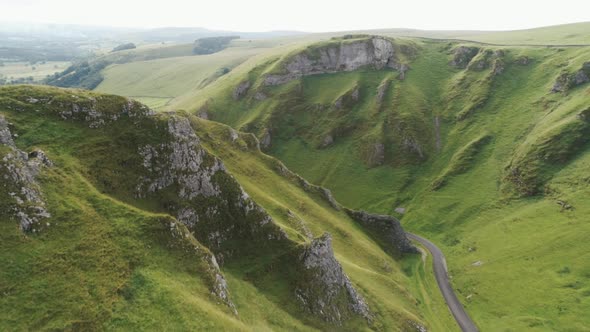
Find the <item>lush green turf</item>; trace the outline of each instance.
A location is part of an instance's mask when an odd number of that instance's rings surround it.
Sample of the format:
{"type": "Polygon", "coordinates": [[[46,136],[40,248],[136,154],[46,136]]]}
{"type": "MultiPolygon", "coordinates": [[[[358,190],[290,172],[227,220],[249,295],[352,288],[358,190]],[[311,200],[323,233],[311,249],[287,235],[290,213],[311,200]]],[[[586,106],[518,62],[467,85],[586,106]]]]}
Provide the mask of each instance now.
{"type": "MultiPolygon", "coordinates": [[[[246,71],[253,82],[253,88],[243,99],[236,101],[231,98],[232,89],[247,76],[237,73],[214,85],[208,105],[212,118],[261,136],[269,127],[273,137],[270,153],[313,182],[332,189],[337,199],[349,206],[390,214],[397,206],[408,209],[402,220],[405,226],[432,239],[446,252],[455,288],[478,325],[484,330],[584,330],[589,328],[588,311],[588,247],[581,238],[590,234],[584,219],[590,205],[583,199],[588,197],[589,134],[590,124],[582,114],[589,106],[590,88],[587,83],[563,93],[549,92],[561,72],[576,73],[587,60],[589,48],[502,47],[485,46],[467,69],[456,69],[449,65],[456,42],[419,41],[418,57],[410,62],[411,69],[403,81],[393,80],[380,106],[375,101],[377,86],[395,74],[390,71],[361,70],[354,72],[311,76],[272,88],[262,88],[271,97],[261,102],[251,97],[259,89],[260,75],[274,63],[263,63],[246,71]],[[385,165],[376,167],[367,164],[366,151],[375,141],[385,144],[385,165]],[[354,86],[359,86],[359,101],[339,109],[332,105],[336,99],[354,86]],[[335,136],[333,145],[322,148],[320,143],[327,134],[335,136]],[[505,67],[498,73],[493,73],[497,65],[505,67]],[[422,157],[414,146],[419,145],[422,157]]],[[[195,100],[195,109],[203,104],[195,100]]]]}
{"type": "MultiPolygon", "coordinates": [[[[141,173],[136,154],[139,145],[164,143],[167,114],[145,118],[125,117],[96,129],[89,128],[84,119],[64,120],[55,113],[71,108],[69,103],[83,104],[95,100],[94,108],[107,114],[117,114],[126,103],[124,98],[77,90],[19,86],[0,88],[0,111],[10,122],[19,148],[27,152],[36,147],[44,150],[55,166],[43,170],[40,177],[41,185],[51,216],[39,233],[22,234],[13,215],[6,209],[0,210],[0,265],[6,268],[0,270],[0,330],[254,330],[330,330],[335,328],[304,312],[294,299],[291,283],[298,276],[292,273],[292,263],[259,242],[253,245],[261,248],[256,256],[245,255],[226,261],[222,271],[228,280],[231,297],[240,315],[235,316],[210,293],[211,275],[201,255],[210,252],[183,228],[180,238],[170,231],[170,223],[176,219],[162,212],[174,198],[162,196],[162,201],[139,199],[132,192],[141,173]],[[31,97],[39,100],[32,104],[26,101],[31,97]],[[197,246],[199,251],[186,250],[197,246]]],[[[279,161],[258,151],[250,134],[241,134],[238,140],[232,141],[228,126],[191,117],[191,121],[204,147],[224,160],[226,166],[244,188],[273,218],[287,233],[293,242],[301,244],[309,241],[306,228],[316,237],[328,231],[332,234],[336,256],[358,290],[367,300],[375,318],[370,327],[361,319],[350,320],[338,330],[400,330],[414,320],[434,330],[455,330],[456,326],[433,283],[432,274],[417,255],[395,260],[389,255],[343,212],[335,210],[319,195],[306,192],[296,178],[281,174],[279,161]]],[[[10,199],[6,189],[1,188],[2,205],[10,199]]],[[[1,147],[0,158],[9,150],[1,147]]]]}

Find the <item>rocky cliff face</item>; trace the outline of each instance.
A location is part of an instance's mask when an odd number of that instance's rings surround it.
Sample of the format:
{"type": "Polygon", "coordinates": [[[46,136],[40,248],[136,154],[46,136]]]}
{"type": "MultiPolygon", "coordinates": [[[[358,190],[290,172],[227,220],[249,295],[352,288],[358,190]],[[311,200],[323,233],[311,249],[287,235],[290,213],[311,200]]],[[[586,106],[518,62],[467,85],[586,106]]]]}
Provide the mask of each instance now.
{"type": "Polygon", "coordinates": [[[303,52],[297,54],[288,59],[284,65],[284,73],[278,74],[269,74],[264,77],[264,85],[279,85],[300,77],[310,75],[343,71],[351,71],[368,66],[377,69],[381,69],[388,68],[396,70],[407,67],[400,63],[396,48],[393,42],[389,39],[381,37],[370,37],[370,38],[348,41],[350,40],[344,40],[336,44],[332,43],[326,46],[320,46],[313,50],[313,53],[303,52]]]}
{"type": "Polygon", "coordinates": [[[452,52],[453,57],[450,63],[451,66],[462,69],[467,67],[471,61],[477,54],[479,52],[479,48],[475,47],[460,46],[456,48],[452,52]]]}
{"type": "Polygon", "coordinates": [[[249,80],[245,80],[238,84],[235,88],[232,94],[232,96],[234,100],[238,100],[242,98],[248,91],[250,89],[251,83],[249,80]]]}
{"type": "MultiPolygon", "coordinates": [[[[144,146],[139,149],[138,153],[142,158],[144,166],[160,176],[152,178],[142,177],[138,187],[141,193],[136,196],[144,196],[174,184],[179,188],[178,196],[189,199],[198,195],[210,196],[220,194],[219,186],[211,182],[211,175],[224,168],[220,161],[216,160],[204,167],[207,155],[198,145],[198,139],[185,118],[171,117],[166,128],[173,139],[156,147],[144,146]]],[[[41,186],[37,179],[38,174],[45,168],[54,166],[43,151],[37,149],[27,153],[18,149],[15,143],[7,120],[0,114],[0,175],[3,179],[0,195],[7,191],[9,198],[10,215],[15,217],[23,231],[39,232],[54,222],[44,199],[41,186]]],[[[115,96],[101,97],[90,97],[78,94],[69,94],[65,97],[59,93],[47,96],[39,95],[42,91],[30,91],[38,93],[33,97],[25,97],[4,106],[19,112],[25,112],[30,105],[43,110],[45,115],[56,116],[57,121],[77,122],[82,126],[94,129],[103,128],[107,130],[125,121],[127,126],[136,124],[140,121],[149,121],[156,118],[151,110],[145,106],[134,101],[115,96]]],[[[175,239],[170,245],[183,247],[187,253],[195,255],[196,263],[205,267],[207,273],[201,276],[209,284],[212,294],[236,313],[236,309],[231,300],[227,283],[219,267],[215,256],[193,237],[188,227],[171,217],[163,218],[162,222],[167,224],[171,237],[175,239]]],[[[191,217],[199,218],[186,209],[179,209],[178,219],[190,225],[191,217]]],[[[124,174],[123,169],[119,169],[115,173],[124,174]]],[[[115,144],[112,154],[118,153],[115,144]]],[[[113,158],[110,154],[103,158],[113,158]]]]}
{"type": "Polygon", "coordinates": [[[358,222],[383,241],[389,249],[393,249],[397,254],[410,253],[416,253],[418,252],[417,248],[412,245],[401,225],[399,221],[391,216],[371,214],[364,211],[354,211],[349,209],[345,209],[351,218],[358,222]]]}
{"type": "Polygon", "coordinates": [[[590,82],[590,62],[585,62],[579,70],[574,73],[570,73],[566,72],[561,74],[556,80],[552,88],[551,92],[566,92],[570,89],[584,84],[590,82]]]}
{"type": "Polygon", "coordinates": [[[368,306],[362,297],[354,288],[349,278],[343,271],[339,262],[335,259],[330,235],[326,234],[312,241],[300,254],[298,263],[303,272],[303,277],[299,282],[295,290],[297,298],[306,310],[319,316],[326,321],[337,324],[353,315],[359,315],[370,321],[371,315],[368,306]]]}
{"type": "Polygon", "coordinates": [[[7,153],[0,153],[1,158],[0,163],[0,174],[2,177],[2,185],[7,192],[10,198],[8,204],[9,208],[18,221],[22,231],[31,231],[35,232],[50,225],[49,221],[43,224],[41,223],[52,216],[47,210],[41,189],[37,180],[37,176],[42,168],[52,166],[52,162],[46,157],[44,152],[40,150],[35,150],[30,153],[27,153],[17,148],[12,138],[12,134],[4,117],[0,114],[0,147],[6,147],[7,153]]]}
{"type": "Polygon", "coordinates": [[[142,158],[142,165],[147,174],[140,177],[136,192],[137,197],[166,197],[172,194],[176,203],[167,205],[167,209],[194,233],[197,239],[213,251],[220,263],[240,252],[247,252],[248,248],[240,247],[240,241],[252,242],[250,248],[256,240],[263,240],[265,245],[283,245],[286,238],[284,231],[274,224],[271,218],[261,207],[257,205],[227,171],[221,161],[208,153],[201,147],[199,139],[192,128],[188,118],[173,115],[167,118],[167,130],[168,140],[156,146],[149,145],[141,146],[138,151],[142,158]]]}
{"type": "Polygon", "coordinates": [[[176,219],[171,218],[163,222],[169,222],[168,226],[172,237],[176,239],[176,244],[184,247],[187,252],[192,253],[205,265],[207,274],[202,277],[208,281],[210,285],[211,294],[224,304],[228,306],[234,314],[238,314],[237,309],[231,299],[228,285],[226,280],[222,273],[215,257],[212,253],[195,240],[186,226],[176,220],[176,219]]]}
{"type": "Polygon", "coordinates": [[[99,128],[118,119],[123,116],[128,117],[139,117],[147,115],[153,115],[154,111],[150,109],[146,106],[130,99],[126,99],[121,104],[121,108],[113,110],[105,111],[103,106],[100,102],[100,98],[90,97],[71,102],[56,101],[50,100],[49,103],[55,103],[60,110],[59,114],[62,119],[67,120],[82,121],[88,123],[88,128],[99,128]]]}
{"type": "MultiPolygon", "coordinates": [[[[152,175],[142,179],[137,188],[137,196],[141,197],[154,192],[168,187],[175,183],[178,187],[178,196],[183,199],[191,199],[201,195],[207,197],[219,195],[220,189],[212,180],[213,175],[219,171],[226,171],[219,159],[214,159],[208,165],[204,161],[206,153],[200,146],[198,138],[193,131],[187,118],[173,116],[168,119],[168,132],[172,138],[170,142],[155,146],[147,145],[140,147],[139,153],[143,158],[143,165],[152,175]]],[[[186,224],[193,224],[197,221],[183,218],[186,224]]]]}
{"type": "MultiPolygon", "coordinates": [[[[183,117],[172,116],[167,119],[168,142],[157,146],[143,146],[138,150],[143,159],[143,167],[147,170],[149,175],[141,179],[138,192],[148,197],[169,191],[178,197],[177,203],[169,207],[171,213],[202,243],[212,250],[215,255],[211,264],[215,268],[218,259],[222,263],[239,255],[251,253],[260,247],[271,246],[281,248],[295,245],[275,223],[265,210],[256,204],[226,170],[221,161],[207,153],[200,145],[200,139],[194,132],[188,119],[183,117]]],[[[352,285],[334,256],[329,234],[315,240],[301,251],[295,277],[297,285],[294,290],[297,300],[311,313],[331,323],[340,324],[354,314],[370,319],[368,306],[352,285]]],[[[225,300],[229,296],[226,284],[221,274],[217,273],[221,278],[215,285],[214,289],[218,297],[225,300]]],[[[336,209],[341,208],[327,189],[317,187],[316,190],[336,209]]]]}

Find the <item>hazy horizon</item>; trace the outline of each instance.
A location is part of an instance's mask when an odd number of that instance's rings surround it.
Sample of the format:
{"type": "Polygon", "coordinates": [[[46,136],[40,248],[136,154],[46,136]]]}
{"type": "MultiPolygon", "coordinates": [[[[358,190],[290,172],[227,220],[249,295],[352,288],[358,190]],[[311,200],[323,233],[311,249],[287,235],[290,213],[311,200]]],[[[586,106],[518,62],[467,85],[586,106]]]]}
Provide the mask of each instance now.
{"type": "Polygon", "coordinates": [[[206,26],[195,25],[191,26],[186,25],[172,26],[157,26],[153,27],[143,26],[126,26],[104,25],[76,23],[60,23],[37,21],[0,21],[0,25],[9,26],[27,25],[31,26],[67,26],[80,27],[92,29],[110,29],[135,31],[165,29],[201,29],[213,31],[253,33],[276,32],[281,32],[320,33],[345,32],[348,31],[364,31],[397,29],[402,30],[406,30],[441,31],[439,32],[450,31],[494,32],[495,31],[503,32],[525,30],[548,27],[584,23],[590,22],[590,20],[585,21],[570,22],[546,25],[534,26],[524,28],[512,29],[424,29],[409,26],[389,27],[382,27],[362,29],[347,29],[319,31],[312,31],[280,28],[269,30],[245,30],[213,28],[206,26]]]}
{"type": "Polygon", "coordinates": [[[137,0],[125,1],[105,0],[101,2],[65,0],[46,1],[42,0],[5,0],[0,18],[0,24],[51,24],[140,29],[179,27],[234,31],[276,31],[327,32],[353,30],[394,29],[498,31],[527,29],[546,26],[576,23],[590,21],[590,2],[579,0],[563,0],[557,7],[552,3],[541,3],[529,0],[517,2],[508,0],[497,0],[492,6],[482,1],[478,3],[466,0],[454,0],[443,2],[428,0],[415,1],[411,3],[380,0],[369,0],[358,6],[347,6],[335,1],[320,2],[308,0],[299,0],[295,6],[284,6],[268,0],[257,0],[242,2],[224,0],[205,3],[194,3],[183,0],[168,0],[165,5],[141,2],[137,0]]]}

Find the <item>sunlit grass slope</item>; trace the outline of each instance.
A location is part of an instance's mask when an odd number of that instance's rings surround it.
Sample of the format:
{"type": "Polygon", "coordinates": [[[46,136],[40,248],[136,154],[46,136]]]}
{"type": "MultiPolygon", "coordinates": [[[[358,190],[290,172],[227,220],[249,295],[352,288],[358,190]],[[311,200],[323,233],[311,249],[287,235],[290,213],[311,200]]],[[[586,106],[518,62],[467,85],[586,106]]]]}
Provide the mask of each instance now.
{"type": "MultiPolygon", "coordinates": [[[[356,71],[307,76],[279,86],[263,86],[263,75],[277,63],[275,58],[218,82],[210,90],[216,92],[204,100],[194,99],[192,109],[201,110],[205,104],[211,118],[263,137],[270,131],[272,140],[268,152],[312,182],[332,189],[337,199],[347,206],[389,213],[399,206],[407,209],[402,221],[405,226],[434,240],[446,253],[454,285],[466,307],[483,330],[587,330],[590,326],[586,312],[590,309],[588,244],[582,239],[590,234],[587,218],[589,206],[588,197],[590,85],[582,79],[564,92],[551,92],[559,75],[579,75],[589,58],[589,47],[515,47],[452,43],[447,41],[417,41],[418,52],[403,80],[398,80],[396,72],[367,68],[356,71]],[[477,54],[462,67],[451,65],[461,46],[477,48],[477,54]],[[359,88],[359,100],[343,107],[335,106],[338,99],[355,87],[359,88]],[[370,152],[376,142],[384,145],[383,166],[371,164],[370,152]],[[252,82],[249,92],[239,100],[232,99],[235,86],[247,79],[252,82]],[[381,102],[377,102],[378,90],[389,81],[381,102]],[[261,90],[269,97],[261,101],[253,97],[261,90]],[[328,134],[334,141],[323,145],[328,134]]],[[[583,25],[543,30],[539,34],[554,32],[556,37],[567,28],[577,29],[583,25]]]]}

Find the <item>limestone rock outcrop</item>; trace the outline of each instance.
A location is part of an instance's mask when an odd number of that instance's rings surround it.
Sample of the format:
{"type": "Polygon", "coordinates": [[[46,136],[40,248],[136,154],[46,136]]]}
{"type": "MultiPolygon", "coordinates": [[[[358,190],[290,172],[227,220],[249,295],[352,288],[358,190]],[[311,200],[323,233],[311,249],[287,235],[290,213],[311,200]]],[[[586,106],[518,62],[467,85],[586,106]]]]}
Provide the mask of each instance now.
{"type": "Polygon", "coordinates": [[[334,209],[339,210],[340,210],[341,206],[340,205],[335,199],[332,194],[330,190],[326,188],[320,187],[322,193],[324,197],[334,209]]]}
{"type": "Polygon", "coordinates": [[[263,149],[267,149],[271,146],[272,142],[272,139],[270,129],[266,128],[268,129],[265,129],[263,134],[260,140],[260,147],[263,149]]]}
{"type": "Polygon", "coordinates": [[[301,52],[289,58],[284,65],[284,72],[277,74],[267,74],[264,79],[264,85],[279,85],[304,76],[326,73],[331,73],[343,71],[353,71],[368,66],[377,69],[388,68],[398,70],[403,67],[398,56],[398,51],[391,40],[383,37],[374,36],[369,38],[354,40],[343,40],[338,43],[333,43],[315,48],[310,52],[301,52]]]}
{"type": "MultiPolygon", "coordinates": [[[[200,139],[195,133],[188,118],[174,115],[167,115],[166,126],[167,138],[157,145],[141,145],[138,150],[144,175],[140,177],[136,191],[136,196],[142,198],[151,198],[160,201],[170,202],[163,206],[181,225],[170,225],[177,228],[186,227],[188,233],[184,236],[193,237],[212,251],[213,255],[207,259],[215,277],[212,283],[212,292],[231,308],[235,309],[229,298],[227,285],[217,265],[243,253],[251,253],[266,246],[285,247],[290,245],[286,233],[274,223],[269,214],[251,199],[218,158],[208,153],[201,145],[200,139]]],[[[238,133],[231,128],[228,134],[230,139],[238,137],[238,133]]]]}
{"type": "Polygon", "coordinates": [[[170,142],[155,146],[148,145],[140,147],[139,152],[143,159],[143,166],[154,175],[143,178],[137,188],[137,197],[144,197],[148,194],[168,187],[173,184],[177,185],[179,198],[191,199],[201,195],[206,197],[218,195],[221,189],[211,180],[216,171],[226,171],[223,165],[217,158],[211,163],[205,163],[204,158],[206,153],[200,146],[200,142],[189,123],[188,118],[172,116],[168,121],[168,131],[172,138],[170,142]]]}
{"type": "Polygon", "coordinates": [[[245,80],[238,84],[235,88],[232,94],[232,96],[234,100],[238,100],[245,96],[251,86],[251,82],[249,80],[245,80]]]}
{"type": "Polygon", "coordinates": [[[334,137],[332,135],[328,135],[324,137],[320,146],[321,148],[325,148],[331,146],[334,142],[334,137]]]}
{"type": "Polygon", "coordinates": [[[407,253],[417,253],[418,251],[416,247],[414,247],[408,238],[399,221],[391,216],[385,215],[370,214],[364,211],[357,211],[346,209],[347,214],[353,219],[359,223],[381,239],[389,248],[400,254],[407,253]]]}
{"type": "Polygon", "coordinates": [[[42,150],[34,150],[30,154],[16,148],[8,123],[4,117],[0,114],[0,146],[4,146],[8,148],[9,152],[5,154],[0,161],[0,174],[2,177],[2,185],[7,189],[10,199],[9,206],[17,220],[22,231],[37,231],[50,225],[49,223],[42,224],[41,222],[51,217],[51,215],[46,208],[46,204],[37,177],[42,168],[54,166],[42,150]]]}
{"type": "Polygon", "coordinates": [[[237,315],[238,313],[236,308],[230,297],[229,287],[225,278],[222,273],[220,268],[214,255],[195,240],[186,226],[180,223],[175,219],[170,218],[162,222],[169,222],[168,226],[172,237],[178,241],[177,244],[185,247],[187,251],[192,252],[203,261],[206,267],[207,273],[203,277],[209,280],[212,295],[213,295],[230,308],[233,313],[237,315]]]}
{"type": "Polygon", "coordinates": [[[136,197],[147,197],[160,194],[172,193],[179,199],[179,203],[168,207],[171,213],[194,233],[198,240],[203,243],[215,253],[218,261],[223,264],[224,259],[232,256],[237,252],[232,239],[239,238],[243,239],[261,237],[270,243],[286,239],[284,231],[274,224],[270,216],[261,207],[257,205],[226,170],[222,162],[217,158],[211,155],[201,147],[200,140],[192,128],[190,122],[187,118],[172,115],[167,120],[167,130],[170,136],[169,141],[156,146],[147,145],[140,147],[138,152],[143,159],[142,165],[147,174],[140,178],[136,191],[136,197]]]}
{"type": "Polygon", "coordinates": [[[453,57],[451,61],[450,60],[450,65],[456,68],[463,69],[467,67],[473,58],[478,54],[479,50],[480,49],[476,47],[460,46],[453,50],[453,57]]]}
{"type": "Polygon", "coordinates": [[[131,99],[127,99],[122,105],[121,109],[107,112],[102,110],[100,97],[98,98],[92,97],[75,102],[70,102],[66,103],[62,102],[57,102],[61,110],[59,113],[60,117],[65,120],[69,120],[82,121],[88,123],[88,128],[99,128],[118,119],[123,116],[134,117],[138,117],[155,114],[155,112],[146,106],[131,99]]]}
{"type": "Polygon", "coordinates": [[[534,60],[527,56],[519,56],[515,61],[516,64],[523,66],[525,66],[529,64],[534,60]]]}
{"type": "Polygon", "coordinates": [[[356,291],[348,277],[344,272],[339,262],[335,259],[332,247],[332,240],[330,234],[326,233],[320,237],[315,239],[304,249],[298,258],[298,264],[302,272],[302,277],[296,286],[295,293],[298,300],[307,311],[331,323],[339,325],[353,315],[359,315],[371,321],[371,315],[368,305],[360,294],[356,291]]]}
{"type": "Polygon", "coordinates": [[[580,69],[574,73],[570,73],[566,72],[560,74],[556,80],[550,92],[567,92],[568,90],[587,83],[590,82],[590,61],[584,63],[580,69]]]}

